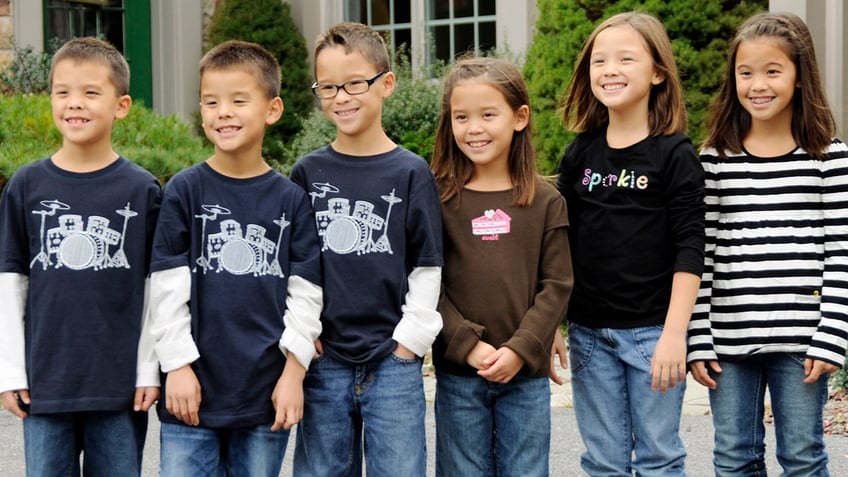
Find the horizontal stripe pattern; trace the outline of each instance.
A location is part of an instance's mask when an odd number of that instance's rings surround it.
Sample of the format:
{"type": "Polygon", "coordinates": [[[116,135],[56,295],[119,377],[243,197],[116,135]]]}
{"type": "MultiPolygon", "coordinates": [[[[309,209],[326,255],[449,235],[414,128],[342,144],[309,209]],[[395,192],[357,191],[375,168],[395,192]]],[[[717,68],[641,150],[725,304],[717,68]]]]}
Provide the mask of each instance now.
{"type": "Polygon", "coordinates": [[[740,154],[721,159],[713,148],[700,153],[706,179],[706,257],[702,283],[689,328],[689,360],[731,360],[762,353],[783,352],[806,353],[807,357],[843,366],[848,341],[848,146],[834,139],[824,160],[814,158],[801,149],[782,157],[764,159],[740,154]]]}

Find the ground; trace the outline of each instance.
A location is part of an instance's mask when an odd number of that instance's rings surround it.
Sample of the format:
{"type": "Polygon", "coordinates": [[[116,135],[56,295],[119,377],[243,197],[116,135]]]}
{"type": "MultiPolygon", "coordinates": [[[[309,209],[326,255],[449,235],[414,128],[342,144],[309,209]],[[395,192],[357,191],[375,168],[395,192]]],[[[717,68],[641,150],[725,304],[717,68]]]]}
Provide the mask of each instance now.
{"type": "MultiPolygon", "coordinates": [[[[824,407],[823,414],[824,432],[828,435],[848,436],[848,392],[843,389],[830,388],[829,397],[824,407]]],[[[764,420],[769,424],[773,423],[773,417],[770,411],[770,407],[767,407],[764,420]]]]}

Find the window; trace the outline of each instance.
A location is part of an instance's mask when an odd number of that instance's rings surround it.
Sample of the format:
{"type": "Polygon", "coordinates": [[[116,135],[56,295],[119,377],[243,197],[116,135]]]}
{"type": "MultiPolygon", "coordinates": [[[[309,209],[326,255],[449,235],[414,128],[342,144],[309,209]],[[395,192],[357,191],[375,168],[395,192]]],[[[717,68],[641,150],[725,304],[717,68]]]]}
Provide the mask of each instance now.
{"type": "Polygon", "coordinates": [[[124,51],[124,0],[77,0],[73,1],[53,0],[47,0],[45,19],[46,25],[45,33],[47,45],[55,44],[57,38],[61,43],[76,37],[91,36],[96,37],[109,41],[120,51],[124,51]]]}
{"type": "Polygon", "coordinates": [[[429,0],[427,6],[427,20],[428,30],[435,44],[434,53],[435,59],[450,62],[468,51],[477,54],[488,52],[496,47],[496,31],[495,0],[429,0]]]}
{"type": "Polygon", "coordinates": [[[130,94],[134,100],[139,100],[149,107],[153,106],[152,95],[151,37],[150,28],[150,0],[44,0],[44,43],[49,48],[58,48],[63,43],[75,37],[91,36],[107,40],[125,55],[131,69],[130,94]],[[133,25],[129,32],[125,26],[129,24],[133,25]]]}
{"type": "Polygon", "coordinates": [[[406,45],[403,53],[409,59],[412,42],[412,23],[411,0],[346,0],[346,19],[368,25],[373,29],[382,34],[391,51],[397,52],[401,45],[406,45]]]}

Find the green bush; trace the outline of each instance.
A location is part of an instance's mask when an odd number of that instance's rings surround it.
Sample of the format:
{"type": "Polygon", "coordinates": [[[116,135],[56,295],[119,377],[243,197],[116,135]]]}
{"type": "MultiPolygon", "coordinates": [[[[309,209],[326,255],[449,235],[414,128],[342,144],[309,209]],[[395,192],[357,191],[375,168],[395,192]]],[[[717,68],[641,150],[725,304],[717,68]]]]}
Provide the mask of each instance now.
{"type": "Polygon", "coordinates": [[[10,64],[0,72],[0,93],[8,95],[17,94],[39,94],[48,92],[48,78],[52,55],[45,52],[35,52],[33,48],[29,46],[22,48],[13,42],[13,59],[10,64]]]}
{"type": "MultiPolygon", "coordinates": [[[[441,96],[441,85],[438,80],[413,77],[411,67],[403,54],[398,53],[394,70],[397,77],[397,84],[394,92],[383,104],[383,126],[388,136],[395,142],[429,161],[433,147],[435,131],[437,127],[441,96]]],[[[335,127],[324,115],[320,108],[316,106],[308,117],[304,119],[302,130],[291,141],[285,152],[286,160],[274,166],[287,175],[295,161],[302,156],[333,141],[335,137],[335,127]]]]}
{"type": "MultiPolygon", "coordinates": [[[[163,183],[179,170],[204,160],[212,154],[211,148],[204,146],[200,139],[193,134],[192,127],[174,115],[160,116],[139,103],[135,103],[127,117],[116,122],[113,131],[113,148],[120,154],[132,160],[151,172],[163,183]]],[[[53,122],[49,97],[45,95],[16,95],[12,96],[0,96],[0,139],[0,190],[16,169],[25,164],[50,155],[61,147],[62,139],[53,122]]]]}
{"type": "Polygon", "coordinates": [[[571,0],[537,0],[539,14],[535,34],[524,68],[534,112],[534,141],[538,156],[539,169],[544,173],[553,173],[565,146],[575,135],[564,129],[561,119],[562,97],[583,43],[597,24],[616,13],[635,10],[652,13],[663,22],[671,39],[685,96],[689,118],[689,134],[696,146],[705,137],[706,115],[709,102],[717,91],[726,67],[726,50],[735,30],[744,19],[767,8],[768,0],[749,0],[742,2],[730,2],[722,0],[585,0],[578,2],[571,0]]]}
{"type": "Polygon", "coordinates": [[[289,4],[278,0],[225,0],[216,9],[209,25],[209,43],[213,46],[227,40],[234,39],[253,42],[261,45],[276,57],[281,67],[282,75],[281,96],[284,102],[285,110],[281,120],[267,130],[263,147],[263,154],[269,162],[283,161],[285,153],[284,144],[301,130],[301,121],[312,110],[313,102],[310,92],[311,76],[307,60],[308,54],[305,41],[299,32],[292,18],[289,4]]]}

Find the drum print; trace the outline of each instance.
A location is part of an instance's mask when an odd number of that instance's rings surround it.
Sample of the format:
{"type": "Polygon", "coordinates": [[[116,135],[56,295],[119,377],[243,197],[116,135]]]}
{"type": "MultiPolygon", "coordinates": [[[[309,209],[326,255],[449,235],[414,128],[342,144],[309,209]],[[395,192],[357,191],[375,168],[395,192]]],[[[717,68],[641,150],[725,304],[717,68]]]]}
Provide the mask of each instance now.
{"type": "Polygon", "coordinates": [[[351,217],[340,217],[328,224],[325,234],[325,243],[328,248],[333,251],[340,254],[347,254],[361,249],[366,244],[368,233],[368,229],[364,222],[356,220],[351,217]]]}

